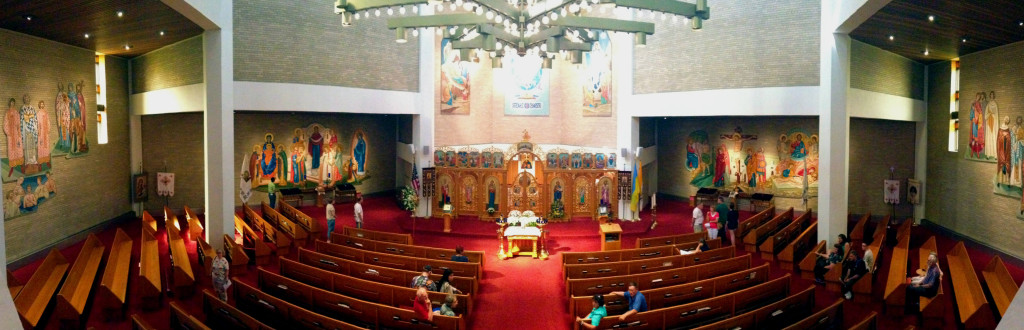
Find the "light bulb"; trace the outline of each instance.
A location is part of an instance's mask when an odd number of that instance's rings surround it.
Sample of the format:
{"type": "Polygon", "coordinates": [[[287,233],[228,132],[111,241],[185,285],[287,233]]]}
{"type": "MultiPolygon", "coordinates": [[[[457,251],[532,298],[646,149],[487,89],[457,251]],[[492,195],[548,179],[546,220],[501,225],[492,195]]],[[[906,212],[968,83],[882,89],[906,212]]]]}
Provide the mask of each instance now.
{"type": "Polygon", "coordinates": [[[387,14],[390,16],[394,14],[394,13],[393,9],[389,7],[387,10],[387,14]]]}
{"type": "Polygon", "coordinates": [[[418,37],[419,34],[419,30],[417,29],[413,29],[412,34],[413,37],[418,37]]]}
{"type": "Polygon", "coordinates": [[[406,12],[406,10],[404,6],[400,7],[399,8],[399,13],[400,15],[404,15],[406,12]]]}
{"type": "Polygon", "coordinates": [[[381,13],[379,9],[376,9],[374,14],[376,14],[374,15],[378,17],[382,14],[381,13]]]}

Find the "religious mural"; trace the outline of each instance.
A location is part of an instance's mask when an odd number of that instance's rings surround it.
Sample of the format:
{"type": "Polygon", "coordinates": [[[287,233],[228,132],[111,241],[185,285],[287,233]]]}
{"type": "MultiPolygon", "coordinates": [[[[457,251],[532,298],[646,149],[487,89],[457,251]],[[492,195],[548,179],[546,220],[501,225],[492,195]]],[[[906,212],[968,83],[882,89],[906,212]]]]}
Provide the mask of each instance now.
{"type": "Polygon", "coordinates": [[[798,197],[804,195],[816,195],[816,191],[818,180],[818,136],[810,134],[803,130],[794,129],[779,137],[779,161],[770,175],[772,183],[775,187],[775,194],[788,197],[798,197]]]}
{"type": "Polygon", "coordinates": [[[58,134],[58,139],[53,149],[53,155],[66,155],[70,157],[79,156],[88,152],[89,148],[88,144],[86,119],[88,115],[88,108],[83,91],[84,81],[77,84],[68,83],[65,90],[63,86],[59,84],[55,103],[58,134]]]}
{"type": "Polygon", "coordinates": [[[713,182],[715,165],[712,161],[711,151],[712,150],[709,144],[707,131],[699,130],[690,133],[687,139],[686,146],[686,167],[691,173],[690,180],[690,184],[696,187],[710,187],[713,182]]]}
{"type": "Polygon", "coordinates": [[[538,56],[521,56],[513,54],[503,58],[503,65],[505,69],[499,70],[499,75],[505,75],[495,80],[506,82],[504,108],[505,116],[545,116],[549,114],[550,75],[547,70],[542,68],[542,59],[538,56]]]}
{"type": "Polygon", "coordinates": [[[16,179],[16,185],[5,193],[4,200],[4,214],[5,220],[36,212],[42,203],[52,198],[56,192],[54,182],[48,174],[22,178],[16,179]]]}
{"type": "Polygon", "coordinates": [[[965,159],[980,161],[996,162],[998,157],[997,152],[997,141],[998,130],[1001,123],[999,116],[999,109],[995,99],[996,95],[994,91],[989,92],[977,92],[971,104],[967,118],[969,126],[969,133],[968,150],[964,154],[965,159]]]}
{"type": "Polygon", "coordinates": [[[584,116],[612,116],[612,110],[612,54],[610,38],[607,32],[602,31],[597,33],[598,37],[593,46],[592,50],[583,54],[583,62],[581,68],[581,81],[583,97],[582,111],[584,116]]]}
{"type": "MultiPolygon", "coordinates": [[[[470,114],[470,93],[471,89],[470,74],[473,64],[470,59],[462,58],[459,50],[453,49],[450,39],[442,39],[441,43],[440,66],[440,110],[443,115],[457,114],[466,115],[470,114]]],[[[480,61],[474,57],[474,62],[480,61]]]]}
{"type": "Polygon", "coordinates": [[[362,130],[358,130],[353,134],[349,151],[344,151],[345,145],[334,130],[318,123],[314,123],[304,127],[292,129],[290,138],[283,142],[276,140],[274,134],[266,133],[262,142],[253,146],[251,155],[242,159],[242,166],[239,174],[244,186],[247,182],[248,189],[242,188],[240,197],[245,201],[251,194],[251,189],[265,186],[270,183],[272,177],[279,188],[295,187],[304,188],[341,183],[359,184],[369,178],[366,162],[368,148],[366,135],[362,130]]]}
{"type": "Polygon", "coordinates": [[[685,165],[690,174],[690,185],[697,187],[716,187],[726,189],[732,187],[738,187],[744,191],[770,193],[778,196],[790,198],[815,196],[818,183],[818,136],[801,129],[793,129],[779,136],[776,142],[776,150],[767,150],[762,146],[744,146],[745,142],[758,140],[758,135],[744,134],[738,126],[732,133],[720,135],[721,142],[714,144],[710,143],[708,133],[703,130],[692,131],[687,138],[685,150],[685,165]]]}
{"type": "MultiPolygon", "coordinates": [[[[1018,116],[1012,122],[1010,116],[1006,115],[1001,119],[996,138],[996,166],[994,176],[994,193],[1005,196],[1022,199],[1022,176],[1024,177],[1024,133],[1024,117],[1018,116]]],[[[1022,200],[1022,210],[1024,210],[1024,198],[1022,200]]]]}
{"type": "Polygon", "coordinates": [[[5,209],[5,220],[37,211],[40,204],[54,196],[56,184],[51,175],[52,169],[51,157],[53,152],[53,146],[50,138],[51,122],[45,100],[33,101],[28,94],[22,96],[20,108],[15,98],[9,98],[4,118],[3,128],[6,139],[6,153],[0,161],[0,177],[4,183],[16,182],[15,186],[7,191],[4,196],[5,209]]]}

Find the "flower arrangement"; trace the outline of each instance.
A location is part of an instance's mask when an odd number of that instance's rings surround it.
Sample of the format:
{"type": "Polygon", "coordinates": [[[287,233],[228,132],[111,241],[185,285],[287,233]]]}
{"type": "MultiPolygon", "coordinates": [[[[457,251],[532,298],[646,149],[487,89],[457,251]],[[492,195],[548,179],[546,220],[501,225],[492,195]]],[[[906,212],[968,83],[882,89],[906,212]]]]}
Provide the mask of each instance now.
{"type": "Polygon", "coordinates": [[[400,195],[400,199],[401,205],[403,210],[408,211],[414,211],[417,207],[419,202],[419,198],[415,191],[412,187],[407,185],[401,191],[400,195]]]}
{"type": "Polygon", "coordinates": [[[558,219],[565,217],[564,206],[561,200],[555,200],[551,205],[551,209],[548,215],[549,218],[558,219]]]}

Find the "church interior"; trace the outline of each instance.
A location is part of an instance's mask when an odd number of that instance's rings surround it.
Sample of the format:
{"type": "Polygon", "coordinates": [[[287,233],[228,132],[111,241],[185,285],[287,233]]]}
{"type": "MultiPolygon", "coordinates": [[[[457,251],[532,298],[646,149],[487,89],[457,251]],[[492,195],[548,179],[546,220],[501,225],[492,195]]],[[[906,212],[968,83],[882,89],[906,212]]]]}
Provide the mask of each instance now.
{"type": "Polygon", "coordinates": [[[1024,176],[1024,4],[1018,1],[810,0],[128,0],[6,1],[0,14],[0,97],[7,101],[0,141],[0,213],[0,279],[10,290],[0,296],[0,327],[34,329],[974,329],[1016,328],[1024,319],[1024,176]]]}

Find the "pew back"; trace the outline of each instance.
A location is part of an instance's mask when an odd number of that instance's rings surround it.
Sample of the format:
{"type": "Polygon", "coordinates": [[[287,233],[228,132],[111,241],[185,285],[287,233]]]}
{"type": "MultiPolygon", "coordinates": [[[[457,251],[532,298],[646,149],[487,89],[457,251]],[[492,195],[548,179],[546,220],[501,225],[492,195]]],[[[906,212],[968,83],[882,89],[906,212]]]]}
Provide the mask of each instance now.
{"type": "Polygon", "coordinates": [[[631,261],[596,263],[565,265],[565,276],[569,279],[589,278],[648,273],[669,269],[696,265],[729,258],[735,256],[735,249],[732,245],[722,248],[686,255],[674,255],[657,258],[635,260],[631,261]]]}
{"type": "Polygon", "coordinates": [[[230,263],[232,269],[236,271],[244,270],[248,263],[249,259],[241,245],[236,244],[233,235],[224,234],[222,241],[224,246],[226,257],[230,263]]]}
{"type": "Polygon", "coordinates": [[[789,327],[784,330],[830,329],[833,329],[843,324],[843,315],[842,308],[844,300],[842,299],[838,299],[834,303],[822,310],[789,327]]]}
{"type": "Polygon", "coordinates": [[[296,225],[294,222],[278,212],[265,203],[261,204],[262,217],[265,226],[271,226],[277,229],[278,239],[282,241],[278,246],[279,250],[286,249],[293,244],[297,246],[305,246],[308,239],[308,232],[301,227],[296,225]]]}
{"type": "Polygon", "coordinates": [[[395,233],[356,228],[354,227],[343,227],[343,235],[370,239],[378,241],[395,243],[408,245],[412,245],[413,241],[411,235],[407,234],[395,233]]]}
{"type": "Polygon", "coordinates": [[[801,278],[806,279],[814,279],[814,268],[819,257],[817,254],[823,254],[827,252],[827,240],[821,240],[818,244],[811,248],[799,263],[799,269],[801,274],[801,278]]]}
{"type": "Polygon", "coordinates": [[[34,328],[39,323],[43,313],[56,292],[58,287],[65,276],[70,265],[63,255],[56,249],[51,249],[47,256],[26,283],[18,296],[14,300],[15,307],[18,312],[23,324],[30,328],[34,328]]]}
{"type": "Polygon", "coordinates": [[[774,234],[769,236],[759,247],[763,259],[774,261],[777,253],[781,252],[787,246],[801,234],[811,223],[811,216],[812,212],[809,208],[807,211],[774,234]]]}
{"type": "Polygon", "coordinates": [[[960,320],[967,328],[985,328],[991,326],[991,319],[988,303],[963,242],[957,243],[947,255],[947,261],[955,295],[955,305],[959,312],[960,320]]]}
{"type": "Polygon", "coordinates": [[[775,210],[774,207],[770,207],[739,223],[736,232],[737,239],[743,239],[750,232],[754,229],[762,225],[773,218],[775,214],[775,210]]]}
{"type": "Polygon", "coordinates": [[[758,246],[762,244],[767,238],[789,223],[793,218],[794,211],[792,207],[786,211],[776,216],[762,225],[750,230],[743,239],[744,247],[745,250],[752,253],[757,252],[758,246]]]}
{"type": "Polygon", "coordinates": [[[272,329],[254,318],[223,301],[208,289],[203,289],[203,310],[206,317],[206,324],[215,329],[227,329],[268,330],[272,329]]]}
{"type": "Polygon", "coordinates": [[[171,263],[173,271],[173,284],[175,288],[190,287],[195,284],[195,277],[192,270],[189,257],[185,246],[184,239],[180,238],[172,238],[168,240],[170,252],[171,263]]]}
{"type": "Polygon", "coordinates": [[[162,286],[160,265],[158,241],[154,237],[148,230],[144,228],[141,237],[141,247],[139,265],[139,280],[138,288],[140,296],[144,299],[159,297],[162,292],[162,286]]]}
{"type": "Polygon", "coordinates": [[[157,221],[151,216],[149,212],[144,210],[142,213],[142,228],[147,229],[152,233],[156,233],[158,229],[157,221]]]}
{"type": "Polygon", "coordinates": [[[175,300],[170,303],[170,329],[195,330],[207,330],[211,329],[184,310],[175,300]]]}
{"type": "Polygon", "coordinates": [[[202,236],[201,235],[204,229],[202,221],[195,212],[186,205],[183,206],[186,219],[187,219],[189,232],[190,236],[193,240],[201,240],[202,236]]]}
{"type": "Polygon", "coordinates": [[[86,303],[90,297],[91,291],[104,255],[105,247],[94,234],[89,234],[57,295],[57,303],[55,311],[59,319],[78,321],[84,311],[86,303]]]}
{"type": "Polygon", "coordinates": [[[701,239],[705,239],[708,235],[703,232],[698,233],[693,233],[645,238],[637,238],[636,248],[646,248],[660,246],[668,246],[685,243],[697,242],[701,239]]]}
{"type": "Polygon", "coordinates": [[[251,286],[236,278],[232,280],[235,284],[233,290],[237,308],[248,314],[256,316],[263,323],[276,328],[319,328],[348,330],[361,329],[356,326],[321,314],[315,313],[263,292],[251,286]]]}
{"type": "Polygon", "coordinates": [[[794,264],[801,258],[806,256],[808,251],[814,247],[813,245],[817,238],[817,222],[813,222],[804,230],[783,249],[777,256],[779,264],[782,269],[791,271],[795,270],[794,264]]]}
{"type": "Polygon", "coordinates": [[[430,265],[435,273],[441,274],[445,268],[451,269],[455,276],[482,278],[482,269],[479,263],[465,262],[459,262],[411,257],[370,251],[366,251],[342,245],[334,244],[322,241],[316,241],[315,246],[318,252],[364,263],[399,269],[418,271],[424,269],[425,266],[430,265]]]}
{"type": "Polygon", "coordinates": [[[615,291],[625,291],[629,282],[636,282],[641,290],[646,290],[682,284],[736,272],[750,268],[750,255],[743,256],[699,265],[641,274],[582,279],[570,279],[567,283],[567,296],[591,296],[595,294],[605,294],[615,291]]]}
{"type": "Polygon", "coordinates": [[[127,286],[132,255],[133,241],[124,231],[119,228],[116,233],[106,264],[97,294],[97,300],[100,304],[119,308],[123,306],[126,301],[127,286]]]}
{"type": "Polygon", "coordinates": [[[1006,311],[1011,302],[1016,295],[1019,287],[1010,274],[1000,257],[996,255],[991,260],[982,270],[982,274],[992,296],[994,302],[1001,316],[1005,316],[1006,311]]]}
{"type": "Polygon", "coordinates": [[[889,273],[886,282],[885,291],[883,297],[887,306],[905,306],[905,290],[907,283],[906,279],[909,250],[909,245],[910,237],[906,236],[901,238],[893,250],[890,260],[889,273]]]}
{"type": "MultiPolygon", "coordinates": [[[[364,250],[423,258],[450,261],[455,254],[455,249],[450,249],[436,248],[377,241],[371,239],[348,236],[338,233],[332,233],[330,236],[332,243],[343,245],[364,250]]],[[[471,263],[480,263],[483,267],[483,261],[486,259],[483,251],[463,251],[463,255],[467,257],[471,263]]]]}
{"type": "Polygon", "coordinates": [[[287,203],[280,203],[278,211],[299,226],[305,231],[313,236],[317,236],[322,230],[318,222],[315,221],[309,216],[287,203]]]}
{"type": "MultiPolygon", "coordinates": [[[[399,286],[408,286],[411,282],[413,277],[421,275],[421,271],[402,270],[372,265],[311,251],[301,247],[298,252],[298,261],[303,264],[362,279],[399,286]]],[[[471,295],[478,291],[478,279],[470,277],[451,276],[450,281],[452,285],[464,292],[471,295]]],[[[438,274],[431,274],[430,278],[436,282],[442,276],[438,274]]]]}
{"type": "Polygon", "coordinates": [[[853,228],[849,233],[849,237],[854,246],[859,246],[862,241],[864,240],[865,236],[867,225],[871,216],[870,211],[860,217],[853,228]]]}
{"type": "Polygon", "coordinates": [[[873,330],[877,329],[877,312],[872,312],[866,317],[862,320],[853,326],[847,330],[873,330]]]}

